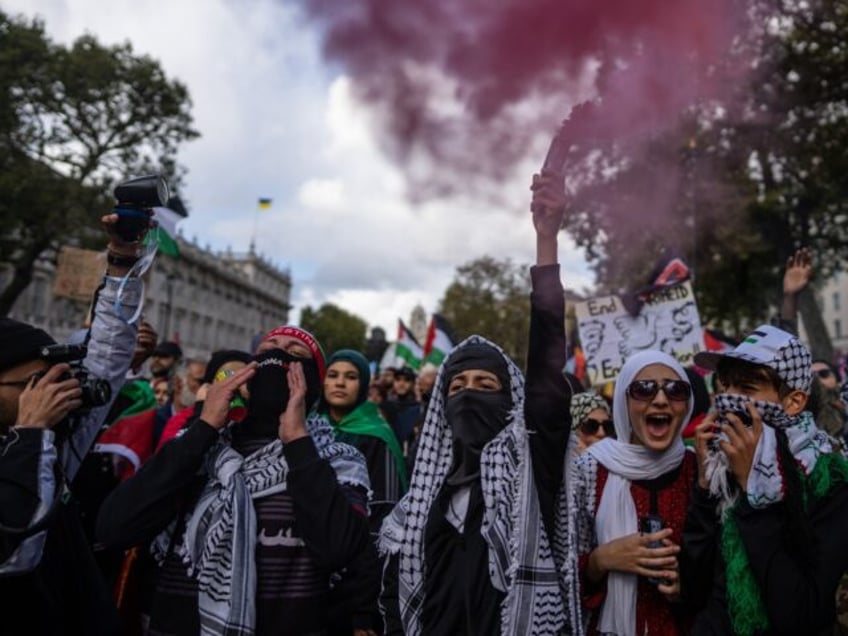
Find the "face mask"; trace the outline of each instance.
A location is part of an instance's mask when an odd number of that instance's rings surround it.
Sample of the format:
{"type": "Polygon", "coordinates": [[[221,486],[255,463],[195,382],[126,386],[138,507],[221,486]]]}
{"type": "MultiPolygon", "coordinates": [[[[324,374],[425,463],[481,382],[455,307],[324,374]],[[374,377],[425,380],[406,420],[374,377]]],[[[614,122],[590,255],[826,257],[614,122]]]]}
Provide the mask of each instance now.
{"type": "Polygon", "coordinates": [[[506,425],[508,413],[512,406],[511,398],[505,391],[491,392],[475,390],[463,390],[447,399],[445,412],[448,424],[451,428],[453,443],[453,465],[448,477],[448,483],[454,485],[468,482],[479,474],[479,458],[484,446],[490,442],[506,425]]]}
{"type": "Polygon", "coordinates": [[[314,404],[320,394],[321,386],[317,365],[313,359],[296,357],[280,349],[272,349],[253,357],[257,364],[256,371],[247,384],[250,397],[248,408],[250,414],[253,418],[266,421],[270,420],[276,423],[288,404],[289,394],[287,375],[289,366],[294,361],[302,364],[307,386],[306,403],[307,413],[314,404]]]}
{"type": "Polygon", "coordinates": [[[764,423],[774,428],[786,428],[795,424],[799,419],[786,413],[781,404],[752,399],[744,395],[727,393],[723,393],[716,396],[714,409],[720,414],[729,412],[737,415],[746,425],[750,425],[750,417],[747,410],[747,403],[752,402],[760,414],[764,423]]]}
{"type": "Polygon", "coordinates": [[[271,421],[275,423],[288,404],[289,392],[287,374],[290,363],[298,359],[279,348],[263,352],[254,358],[257,363],[256,371],[247,384],[250,397],[249,406],[249,414],[255,419],[262,421],[271,421]]]}

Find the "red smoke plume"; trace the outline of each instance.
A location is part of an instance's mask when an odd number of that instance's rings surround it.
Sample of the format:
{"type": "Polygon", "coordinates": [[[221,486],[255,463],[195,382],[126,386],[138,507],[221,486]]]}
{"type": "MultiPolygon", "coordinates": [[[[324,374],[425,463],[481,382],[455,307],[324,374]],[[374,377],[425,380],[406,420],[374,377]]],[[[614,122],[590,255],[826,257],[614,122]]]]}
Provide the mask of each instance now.
{"type": "Polygon", "coordinates": [[[322,29],[326,58],[346,69],[358,97],[374,108],[386,151],[406,168],[414,194],[425,196],[448,190],[472,177],[503,178],[527,152],[536,133],[554,130],[578,99],[581,74],[585,82],[587,63],[597,66],[593,89],[599,103],[569,128],[575,139],[652,133],[674,124],[681,110],[698,98],[720,97],[727,89],[710,70],[732,46],[743,17],[745,2],[734,0],[304,0],[305,11],[322,29]]]}

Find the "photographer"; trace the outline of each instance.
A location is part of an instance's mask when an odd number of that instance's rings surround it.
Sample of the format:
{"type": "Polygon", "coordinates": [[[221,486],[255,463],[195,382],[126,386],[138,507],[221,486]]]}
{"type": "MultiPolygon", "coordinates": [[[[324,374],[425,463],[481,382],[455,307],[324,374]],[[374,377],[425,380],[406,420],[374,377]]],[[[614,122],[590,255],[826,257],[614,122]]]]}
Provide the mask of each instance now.
{"type": "Polygon", "coordinates": [[[129,242],[118,237],[118,214],[109,214],[101,220],[109,236],[106,277],[95,295],[91,325],[82,369],[74,369],[66,362],[56,362],[43,349],[56,343],[45,331],[10,319],[0,319],[0,525],[0,596],[3,608],[38,608],[38,612],[4,611],[1,630],[5,634],[117,634],[117,617],[109,594],[101,580],[79,521],[78,507],[68,487],[89,450],[124,380],[136,343],[136,325],[125,322],[117,314],[116,302],[120,290],[123,309],[133,312],[141,297],[140,281],[130,277],[122,287],[121,282],[137,259],[140,239],[129,242]],[[111,388],[111,396],[105,391],[104,382],[111,388]]]}

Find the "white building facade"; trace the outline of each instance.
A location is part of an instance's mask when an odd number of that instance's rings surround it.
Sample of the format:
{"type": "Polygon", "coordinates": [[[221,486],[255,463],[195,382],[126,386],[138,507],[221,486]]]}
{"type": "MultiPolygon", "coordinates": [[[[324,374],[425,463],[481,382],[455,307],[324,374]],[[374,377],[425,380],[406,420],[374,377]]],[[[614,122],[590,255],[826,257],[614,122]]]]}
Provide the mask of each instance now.
{"type": "MultiPolygon", "coordinates": [[[[278,325],[287,323],[290,309],[291,279],[289,272],[281,269],[252,251],[245,254],[215,253],[178,237],[180,255],[177,259],[160,253],[144,278],[145,286],[144,318],[157,330],[160,340],[178,340],[186,358],[205,359],[217,349],[236,349],[251,351],[257,337],[278,325]]],[[[53,293],[55,273],[55,255],[46,253],[38,263],[31,283],[18,298],[9,316],[42,328],[60,342],[85,325],[88,304],[57,296],[53,293]]],[[[0,270],[0,285],[6,285],[12,273],[6,268],[0,270]]]]}

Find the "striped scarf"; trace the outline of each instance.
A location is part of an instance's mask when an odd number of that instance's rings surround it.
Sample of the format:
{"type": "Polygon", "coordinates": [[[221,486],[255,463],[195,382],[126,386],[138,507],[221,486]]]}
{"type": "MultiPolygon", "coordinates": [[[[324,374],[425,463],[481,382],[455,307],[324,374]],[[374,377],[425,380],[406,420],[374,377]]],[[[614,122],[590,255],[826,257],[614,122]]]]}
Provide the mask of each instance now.
{"type": "MultiPolygon", "coordinates": [[[[184,533],[175,551],[188,566],[188,573],[197,579],[201,634],[207,636],[226,634],[233,636],[248,636],[254,633],[256,622],[255,609],[257,520],[252,500],[285,491],[288,468],[283,452],[283,444],[278,438],[245,458],[232,448],[226,435],[222,435],[221,439],[207,454],[204,469],[209,478],[187,521],[184,533]]],[[[359,452],[345,444],[334,441],[332,430],[320,416],[311,416],[307,421],[307,428],[321,458],[330,462],[340,483],[356,486],[369,490],[369,482],[364,460],[359,452]]],[[[159,561],[165,560],[175,522],[154,541],[153,552],[159,561]]]]}
{"type": "Polygon", "coordinates": [[[524,380],[520,370],[497,346],[478,336],[471,336],[457,346],[443,363],[437,376],[422,430],[419,449],[409,491],[383,523],[379,546],[382,554],[399,554],[399,606],[405,633],[409,636],[419,636],[422,630],[421,615],[425,598],[424,574],[426,570],[424,536],[429,513],[450,469],[452,457],[451,428],[446,418],[444,400],[447,379],[444,374],[451,357],[468,344],[487,344],[497,350],[507,362],[513,406],[506,428],[482,449],[480,475],[484,507],[481,533],[489,548],[489,572],[493,586],[505,594],[501,607],[501,635],[530,634],[538,635],[559,634],[565,625],[565,616],[552,547],[543,526],[533,474],[527,431],[523,420],[524,380]]]}

